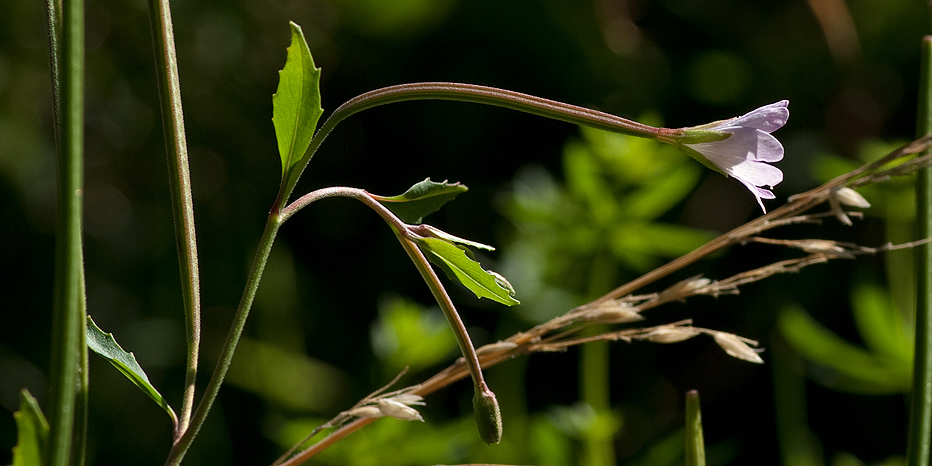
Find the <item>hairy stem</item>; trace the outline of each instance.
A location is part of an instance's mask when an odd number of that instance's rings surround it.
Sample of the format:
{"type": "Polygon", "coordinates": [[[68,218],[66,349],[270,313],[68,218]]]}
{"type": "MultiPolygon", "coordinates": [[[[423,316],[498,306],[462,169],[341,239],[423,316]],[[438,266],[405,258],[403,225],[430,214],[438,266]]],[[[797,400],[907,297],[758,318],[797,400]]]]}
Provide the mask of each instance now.
{"type": "Polygon", "coordinates": [[[234,353],[256,294],[263,271],[268,259],[274,240],[281,225],[280,206],[275,205],[272,210],[263,232],[245,288],[226,339],[223,346],[216,366],[209,382],[204,391],[203,396],[192,416],[188,428],[175,442],[165,463],[166,466],[172,466],[180,464],[191,443],[204,423],[228,371],[234,353]]]}
{"type": "Polygon", "coordinates": [[[194,405],[196,374],[198,366],[200,335],[200,304],[198,260],[192,196],[179,80],[169,0],[149,0],[151,26],[155,50],[156,70],[159,85],[161,110],[169,167],[169,173],[177,249],[178,249],[185,317],[187,346],[185,382],[181,413],[174,434],[176,439],[186,431],[194,405]]]}

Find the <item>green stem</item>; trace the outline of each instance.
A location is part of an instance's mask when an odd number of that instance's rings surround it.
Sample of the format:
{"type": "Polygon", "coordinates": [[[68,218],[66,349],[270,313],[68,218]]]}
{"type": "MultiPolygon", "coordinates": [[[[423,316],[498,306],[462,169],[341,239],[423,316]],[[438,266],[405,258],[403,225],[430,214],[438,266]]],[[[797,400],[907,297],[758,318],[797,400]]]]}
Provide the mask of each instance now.
{"type": "MultiPolygon", "coordinates": [[[[907,466],[928,466],[932,439],[932,351],[932,244],[927,243],[917,247],[917,306],[915,328],[915,347],[909,433],[907,448],[907,466]]],[[[922,42],[921,70],[917,132],[922,136],[932,133],[932,37],[926,36],[922,42]]],[[[924,168],[917,174],[917,215],[918,233],[920,238],[932,237],[932,169],[924,168]]]]}
{"type": "Polygon", "coordinates": [[[417,268],[433,295],[447,319],[453,331],[468,369],[473,379],[474,387],[478,391],[486,386],[477,355],[466,328],[453,303],[437,275],[422,252],[412,241],[396,230],[396,234],[403,247],[417,268]]]}
{"type": "Polygon", "coordinates": [[[438,277],[421,251],[409,238],[409,226],[383,205],[374,199],[365,190],[347,187],[330,187],[313,191],[303,196],[282,210],[282,222],[290,217],[299,210],[311,203],[324,198],[333,197],[348,197],[364,203],[381,216],[393,229],[402,245],[422,276],[445,315],[456,337],[458,344],[473,378],[474,384],[478,387],[485,384],[483,378],[477,355],[463,323],[457,312],[453,303],[438,277]]]}
{"type": "MultiPolygon", "coordinates": [[[[600,419],[612,417],[610,394],[610,346],[608,341],[594,341],[580,347],[580,374],[579,387],[582,401],[589,405],[600,419]]],[[[596,428],[584,433],[581,456],[581,463],[596,466],[616,465],[613,437],[617,430],[613,429],[596,428]]],[[[590,272],[588,296],[598,296],[611,287],[616,280],[617,263],[613,260],[610,251],[600,250],[594,254],[590,272]]],[[[598,326],[588,330],[587,334],[594,335],[606,329],[598,326]]]]}
{"type": "MultiPolygon", "coordinates": [[[[48,464],[64,466],[73,460],[75,464],[83,463],[83,420],[78,421],[76,441],[75,418],[87,412],[82,404],[86,398],[86,346],[84,341],[85,317],[83,282],[82,225],[84,73],[84,5],[82,0],[68,0],[61,5],[61,56],[57,61],[60,65],[61,129],[60,154],[58,164],[58,203],[55,254],[55,283],[53,297],[52,347],[50,405],[50,435],[47,452],[48,464]]],[[[57,21],[54,7],[49,7],[51,26],[57,21]]],[[[56,61],[53,57],[53,74],[56,61]]]]}
{"type": "Polygon", "coordinates": [[[692,390],[686,393],[686,426],[685,430],[686,442],[685,448],[686,466],[705,466],[705,453],[699,396],[697,390],[692,390]]]}
{"type": "MultiPolygon", "coordinates": [[[[502,107],[576,124],[628,135],[651,138],[657,138],[669,129],[653,127],[603,112],[503,89],[470,84],[441,82],[425,82],[389,86],[364,93],[344,103],[330,115],[312,140],[302,159],[297,165],[302,171],[325,139],[338,123],[352,115],[366,109],[397,102],[420,100],[442,100],[468,102],[502,107]]],[[[285,194],[290,195],[291,185],[285,194]]]]}
{"type": "Polygon", "coordinates": [[[185,315],[187,344],[186,376],[181,413],[175,429],[175,439],[183,434],[189,422],[194,403],[196,377],[198,365],[200,334],[200,305],[198,261],[192,196],[178,72],[169,2],[165,0],[149,0],[151,26],[155,48],[156,70],[159,85],[161,109],[169,167],[170,184],[177,246],[178,250],[185,315]]]}
{"type": "Polygon", "coordinates": [[[165,463],[166,466],[179,465],[206,418],[224,380],[240,337],[242,333],[274,241],[282,222],[280,213],[281,207],[276,204],[273,208],[267,222],[259,244],[245,289],[233,318],[230,330],[222,348],[217,364],[209,382],[204,391],[203,396],[192,416],[188,428],[175,442],[165,463]]]}

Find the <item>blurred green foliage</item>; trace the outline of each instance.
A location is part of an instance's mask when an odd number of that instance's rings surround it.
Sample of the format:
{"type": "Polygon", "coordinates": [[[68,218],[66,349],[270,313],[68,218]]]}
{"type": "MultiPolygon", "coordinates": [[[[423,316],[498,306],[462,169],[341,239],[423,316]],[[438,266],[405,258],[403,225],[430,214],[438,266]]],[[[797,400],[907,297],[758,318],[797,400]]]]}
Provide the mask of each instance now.
{"type": "MultiPolygon", "coordinates": [[[[321,72],[324,113],[359,93],[384,85],[427,80],[472,82],[528,92],[651,122],[685,126],[726,118],[780,99],[789,98],[792,118],[777,135],[787,148],[780,199],[806,188],[834,173],[913,135],[919,38],[927,29],[924,3],[906,0],[836,2],[836,18],[852,18],[823,28],[807,2],[747,2],[735,0],[460,1],[274,0],[263,2],[206,0],[173,4],[203,278],[205,382],[232,313],[280,175],[270,104],[288,44],[288,20],[301,24],[321,72]]],[[[728,230],[758,212],[743,187],[665,148],[496,109],[456,103],[410,103],[367,111],[340,125],[298,183],[298,194],[323,185],[346,184],[378,192],[398,192],[426,176],[466,183],[471,190],[427,219],[452,234],[500,247],[501,253],[480,258],[510,279],[523,305],[507,310],[450,287],[477,343],[491,342],[552,316],[693,246],[709,233],[728,230]]],[[[404,364],[413,367],[401,384],[415,383],[453,357],[425,288],[382,220],[348,200],[327,200],[288,221],[273,252],[231,379],[184,464],[259,464],[271,462],[287,444],[391,379],[404,364]]],[[[146,3],[99,0],[87,6],[88,33],[86,227],[88,310],[102,327],[114,332],[173,406],[179,405],[184,345],[177,266],[146,3]]],[[[6,265],[0,278],[8,324],[0,327],[0,463],[8,465],[22,387],[44,402],[48,361],[54,197],[54,143],[42,7],[36,2],[11,0],[0,11],[0,255],[6,265]]],[[[620,464],[675,464],[682,456],[682,392],[697,387],[702,395],[708,463],[795,464],[777,442],[774,401],[793,384],[774,386],[770,371],[728,358],[709,341],[667,346],[618,344],[610,347],[610,410],[613,445],[620,464]]],[[[469,387],[454,386],[428,399],[424,424],[382,419],[320,457],[327,464],[428,464],[459,461],[500,461],[558,465],[578,463],[579,433],[593,420],[579,401],[578,353],[538,356],[490,370],[490,383],[504,405],[504,443],[488,448],[477,440],[469,413],[469,387]]],[[[696,317],[699,324],[755,338],[772,349],[780,310],[801,309],[828,331],[806,344],[834,341],[896,375],[882,385],[894,393],[901,377],[904,323],[911,308],[909,251],[821,266],[746,288],[739,297],[699,300],[657,314],[696,317]]],[[[801,377],[831,368],[814,360],[788,370],[800,378],[804,426],[819,442],[814,464],[892,464],[905,443],[903,396],[840,394],[801,377]]],[[[169,448],[171,423],[103,360],[91,361],[90,464],[160,464],[169,448]]],[[[823,235],[872,246],[910,240],[911,203],[907,186],[897,192],[862,191],[874,206],[854,228],[803,226],[800,235],[823,235]]],[[[716,279],[777,256],[748,246],[701,265],[700,271],[716,279]]]]}

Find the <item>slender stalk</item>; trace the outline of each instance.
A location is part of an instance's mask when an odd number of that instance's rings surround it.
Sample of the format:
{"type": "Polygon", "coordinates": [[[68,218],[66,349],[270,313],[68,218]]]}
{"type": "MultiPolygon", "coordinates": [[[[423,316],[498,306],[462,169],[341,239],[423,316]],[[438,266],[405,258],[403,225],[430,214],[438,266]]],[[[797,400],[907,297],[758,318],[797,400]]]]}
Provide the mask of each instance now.
{"type": "Polygon", "coordinates": [[[400,242],[424,279],[447,319],[456,336],[457,342],[464,357],[466,365],[473,379],[473,382],[477,389],[485,384],[478,358],[463,321],[459,316],[451,299],[442,285],[439,278],[420,249],[410,240],[406,238],[400,233],[396,233],[400,242]]]}
{"type": "Polygon", "coordinates": [[[185,316],[187,345],[186,374],[182,406],[179,421],[175,428],[176,440],[187,429],[194,403],[200,336],[200,305],[198,259],[191,187],[178,72],[169,0],[149,0],[151,26],[155,50],[156,70],[159,85],[161,110],[169,167],[170,186],[181,277],[185,316]]]}
{"type": "Polygon", "coordinates": [[[417,100],[442,100],[468,102],[502,107],[576,124],[583,125],[613,132],[636,136],[654,138],[672,131],[664,128],[656,128],[610,114],[590,109],[499,88],[468,84],[444,82],[425,82],[389,86],[364,93],[346,102],[336,109],[321,126],[298,165],[302,171],[325,139],[338,123],[358,112],[375,107],[392,103],[417,100]]]}
{"type": "Polygon", "coordinates": [[[61,149],[61,115],[62,111],[61,92],[61,41],[62,9],[61,0],[46,0],[46,14],[47,36],[49,47],[50,74],[52,86],[54,125],[53,125],[56,148],[59,152],[61,149]]]}
{"type": "MultiPolygon", "coordinates": [[[[580,347],[579,389],[582,401],[590,406],[597,416],[608,417],[612,415],[610,393],[610,350],[608,341],[594,341],[580,347]]],[[[613,439],[616,429],[590,429],[583,434],[581,449],[582,464],[607,466],[616,464],[613,439]]],[[[599,248],[593,256],[593,261],[590,267],[588,296],[598,296],[615,283],[617,265],[610,252],[599,248]]],[[[587,330],[586,335],[595,335],[605,332],[605,327],[597,326],[587,330]]]]}
{"type": "Polygon", "coordinates": [[[263,271],[268,259],[274,240],[281,225],[280,208],[276,206],[270,215],[261,238],[245,288],[239,304],[234,315],[232,324],[220,353],[217,364],[209,382],[204,391],[203,396],[192,416],[188,427],[180,437],[176,439],[165,463],[166,466],[180,464],[191,443],[206,419],[214,401],[224,380],[256,294],[263,271]]]}
{"type": "Polygon", "coordinates": [[[456,310],[455,306],[426,258],[421,251],[404,233],[408,230],[408,226],[383,205],[374,199],[364,190],[356,188],[342,187],[331,187],[312,191],[286,207],[282,212],[282,222],[299,210],[311,203],[324,198],[341,196],[359,200],[374,210],[393,228],[399,240],[427,284],[446,317],[456,337],[458,344],[473,378],[474,383],[477,387],[484,384],[483,378],[475,350],[464,325],[456,310]]]}
{"type": "Polygon", "coordinates": [[[686,442],[685,448],[686,466],[706,466],[700,404],[699,395],[696,390],[692,390],[686,393],[686,426],[685,430],[686,442]]]}
{"type": "MultiPolygon", "coordinates": [[[[917,306],[915,328],[915,347],[909,431],[907,447],[907,465],[912,466],[928,466],[932,439],[932,351],[932,245],[927,243],[917,247],[917,306]]],[[[922,42],[921,72],[917,131],[920,136],[932,134],[932,36],[926,36],[922,42]]],[[[924,168],[917,174],[917,215],[918,233],[920,238],[932,237],[932,169],[924,168]]]]}
{"type": "MultiPolygon", "coordinates": [[[[74,453],[83,454],[83,420],[78,422],[77,446],[74,441],[76,416],[87,412],[82,406],[85,396],[86,355],[82,356],[86,349],[84,342],[85,318],[83,283],[82,224],[84,72],[84,5],[82,0],[68,0],[61,5],[61,57],[57,60],[53,57],[53,74],[56,60],[60,66],[61,137],[58,167],[58,200],[55,254],[55,284],[53,298],[51,385],[49,414],[50,432],[47,454],[48,465],[64,466],[70,462],[81,463],[84,458],[73,458],[74,453]]],[[[56,22],[54,7],[49,7],[51,26],[56,22]]]]}

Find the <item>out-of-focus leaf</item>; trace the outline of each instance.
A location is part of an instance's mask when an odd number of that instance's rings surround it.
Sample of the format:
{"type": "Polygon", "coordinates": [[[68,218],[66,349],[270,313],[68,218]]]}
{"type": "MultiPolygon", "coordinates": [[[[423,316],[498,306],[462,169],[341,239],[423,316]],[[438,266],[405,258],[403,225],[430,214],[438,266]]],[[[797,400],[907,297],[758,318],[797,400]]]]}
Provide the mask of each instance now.
{"type": "Polygon", "coordinates": [[[781,333],[793,349],[805,359],[817,365],[811,374],[815,380],[836,390],[857,393],[872,393],[877,394],[902,393],[910,389],[910,370],[904,371],[900,364],[894,364],[842,339],[817,323],[805,312],[797,308],[786,308],[779,314],[778,323],[781,333]]]}
{"type": "Polygon", "coordinates": [[[317,123],[322,113],[319,85],[320,69],[316,68],[312,57],[300,26],[291,22],[292,41],[288,51],[285,65],[281,71],[278,87],[272,98],[273,104],[273,122],[282,164],[282,177],[296,180],[297,174],[291,173],[293,167],[299,162],[312,140],[317,123]]]}
{"type": "Polygon", "coordinates": [[[639,189],[631,193],[620,200],[620,217],[625,218],[634,218],[648,220],[656,219],[692,193],[697,182],[701,175],[699,168],[694,163],[673,168],[662,176],[658,176],[644,182],[639,189]]]}
{"type": "Polygon", "coordinates": [[[352,401],[347,399],[349,392],[346,387],[350,386],[346,374],[338,368],[319,360],[309,357],[301,351],[294,351],[269,342],[248,338],[241,338],[227,377],[228,383],[239,388],[256,394],[268,401],[297,412],[325,412],[329,407],[352,401]]]}
{"type": "Polygon", "coordinates": [[[607,225],[613,222],[618,216],[618,206],[616,200],[616,196],[603,175],[603,170],[596,162],[589,147],[576,143],[569,143],[564,152],[564,174],[566,178],[567,190],[573,197],[585,203],[591,216],[591,221],[600,226],[607,225]]]}
{"type": "Polygon", "coordinates": [[[404,222],[411,224],[421,223],[423,217],[438,210],[457,195],[468,190],[466,186],[459,183],[449,183],[445,181],[440,183],[434,182],[428,178],[410,187],[404,194],[390,197],[374,195],[371,196],[383,204],[404,222]]]}
{"type": "Polygon", "coordinates": [[[521,303],[513,297],[514,291],[504,278],[495,273],[484,270],[479,263],[469,257],[466,250],[448,241],[436,238],[421,238],[416,240],[417,245],[424,251],[429,259],[443,268],[448,274],[454,277],[480,298],[484,297],[509,306],[521,303]]]}
{"type": "Polygon", "coordinates": [[[457,343],[443,315],[439,311],[431,312],[408,300],[399,297],[381,302],[378,320],[372,325],[371,336],[373,349],[387,367],[382,368],[388,373],[396,373],[407,366],[413,373],[438,363],[450,357],[456,351],[457,343]]]}
{"type": "Polygon", "coordinates": [[[894,360],[899,360],[907,371],[912,365],[913,353],[912,338],[913,330],[908,328],[894,302],[885,291],[875,286],[867,284],[859,284],[854,289],[851,301],[855,320],[859,332],[870,349],[879,355],[890,358],[892,364],[894,360]]]}
{"type": "Polygon", "coordinates": [[[611,235],[608,239],[613,254],[635,270],[644,270],[657,266],[661,258],[668,257],[676,257],[692,250],[712,239],[712,234],[698,229],[677,225],[658,223],[638,223],[633,221],[616,225],[611,231],[611,235]]]}
{"type": "Polygon", "coordinates": [[[21,393],[20,409],[13,414],[17,427],[18,444],[12,448],[13,458],[12,466],[44,466],[44,452],[49,434],[49,426],[36,400],[27,390],[23,389],[21,393]]]}
{"type": "Polygon", "coordinates": [[[133,353],[125,351],[116,341],[111,333],[106,333],[97,326],[89,315],[88,315],[86,329],[87,347],[106,359],[140,389],[167,412],[172,420],[173,424],[177,423],[177,418],[175,413],[166,401],[154,387],[143,370],[139,365],[133,353]]]}
{"type": "Polygon", "coordinates": [[[686,394],[686,466],[705,466],[705,445],[704,443],[699,396],[697,391],[693,390],[686,394]]]}

